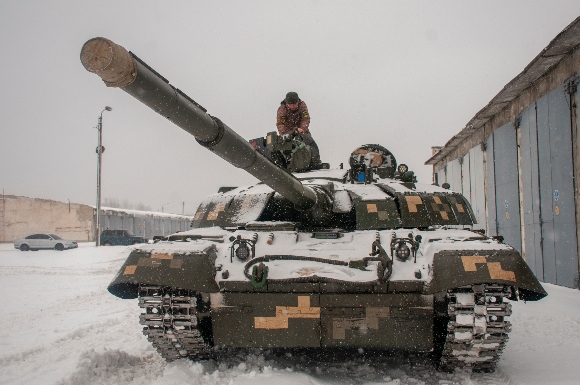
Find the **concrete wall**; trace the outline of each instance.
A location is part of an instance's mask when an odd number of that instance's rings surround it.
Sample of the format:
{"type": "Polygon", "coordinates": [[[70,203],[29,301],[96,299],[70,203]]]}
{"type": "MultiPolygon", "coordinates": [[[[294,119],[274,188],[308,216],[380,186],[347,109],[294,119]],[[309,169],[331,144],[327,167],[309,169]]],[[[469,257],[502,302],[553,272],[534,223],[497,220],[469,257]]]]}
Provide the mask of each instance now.
{"type": "MultiPolygon", "coordinates": [[[[36,233],[53,233],[63,238],[82,242],[95,241],[95,221],[94,216],[95,210],[92,206],[48,200],[9,195],[0,196],[0,242],[13,242],[21,237],[36,233]]],[[[111,208],[103,208],[101,212],[102,218],[102,229],[123,229],[132,230],[135,234],[151,239],[155,236],[172,234],[181,231],[189,230],[192,217],[173,214],[111,208]]]]}
{"type": "Polygon", "coordinates": [[[93,207],[72,203],[71,204],[49,200],[6,195],[0,197],[0,242],[10,242],[33,233],[53,233],[67,239],[79,241],[88,241],[94,239],[93,232],[93,207]]]}

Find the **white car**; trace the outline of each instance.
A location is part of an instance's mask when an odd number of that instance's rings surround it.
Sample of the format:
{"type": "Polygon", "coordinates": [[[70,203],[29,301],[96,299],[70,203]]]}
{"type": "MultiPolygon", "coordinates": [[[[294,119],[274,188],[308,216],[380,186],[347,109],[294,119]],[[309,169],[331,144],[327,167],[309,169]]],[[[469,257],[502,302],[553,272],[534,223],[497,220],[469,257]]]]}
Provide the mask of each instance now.
{"type": "Polygon", "coordinates": [[[61,251],[67,249],[77,248],[78,246],[77,242],[63,239],[56,235],[52,234],[33,234],[21,239],[16,240],[14,243],[14,247],[23,251],[45,249],[53,249],[61,251]]]}

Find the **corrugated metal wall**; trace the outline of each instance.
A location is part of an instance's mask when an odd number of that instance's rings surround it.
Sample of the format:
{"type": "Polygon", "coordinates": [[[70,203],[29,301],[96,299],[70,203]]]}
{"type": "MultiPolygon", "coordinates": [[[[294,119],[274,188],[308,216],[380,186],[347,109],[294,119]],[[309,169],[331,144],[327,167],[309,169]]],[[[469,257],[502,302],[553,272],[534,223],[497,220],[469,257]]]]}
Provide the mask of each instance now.
{"type": "Polygon", "coordinates": [[[146,219],[142,217],[134,217],[134,231],[133,229],[134,234],[140,236],[148,238],[146,230],[146,219]]]}
{"type": "Polygon", "coordinates": [[[155,236],[163,236],[172,234],[181,231],[185,231],[190,229],[191,221],[186,219],[170,218],[147,216],[135,216],[122,212],[115,214],[108,212],[102,215],[103,229],[113,229],[111,230],[124,229],[130,230],[136,235],[143,236],[151,240],[155,236]]]}

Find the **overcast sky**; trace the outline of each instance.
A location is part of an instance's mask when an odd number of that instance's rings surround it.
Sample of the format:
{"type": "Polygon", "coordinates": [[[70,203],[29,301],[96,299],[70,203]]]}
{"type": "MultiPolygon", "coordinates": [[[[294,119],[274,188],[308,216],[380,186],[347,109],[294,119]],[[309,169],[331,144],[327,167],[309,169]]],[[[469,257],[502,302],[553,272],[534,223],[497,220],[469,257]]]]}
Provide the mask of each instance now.
{"type": "Polygon", "coordinates": [[[119,89],[108,89],[97,76],[86,72],[78,57],[84,41],[97,36],[107,37],[133,53],[248,140],[275,130],[275,112],[287,91],[296,91],[309,106],[312,132],[320,148],[323,161],[336,168],[360,144],[379,143],[392,150],[399,163],[407,163],[423,182],[431,182],[431,168],[422,164],[431,156],[431,146],[445,144],[561,31],[580,14],[580,0],[513,1],[271,1],[71,1],[2,1],[0,5],[0,188],[6,194],[90,204],[96,203],[97,120],[106,105],[114,109],[103,114],[103,196],[149,205],[154,209],[181,214],[184,201],[186,213],[193,213],[201,200],[221,187],[251,184],[255,180],[198,145],[193,138],[119,89]]]}

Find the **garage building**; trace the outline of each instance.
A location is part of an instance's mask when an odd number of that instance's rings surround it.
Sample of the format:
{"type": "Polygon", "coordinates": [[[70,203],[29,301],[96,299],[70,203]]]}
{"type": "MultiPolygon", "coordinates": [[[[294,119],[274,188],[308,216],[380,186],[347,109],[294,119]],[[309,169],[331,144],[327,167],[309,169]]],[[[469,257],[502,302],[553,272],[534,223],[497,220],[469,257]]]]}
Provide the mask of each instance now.
{"type": "Polygon", "coordinates": [[[434,147],[434,154],[425,164],[433,166],[433,180],[437,184],[449,183],[452,190],[462,192],[470,201],[479,222],[475,228],[483,229],[488,236],[502,235],[506,242],[522,253],[527,263],[541,281],[569,287],[578,287],[579,269],[579,241],[580,195],[577,187],[580,182],[580,166],[578,112],[579,100],[578,85],[580,77],[580,16],[567,27],[482,109],[468,123],[465,127],[442,147],[434,147]]]}

